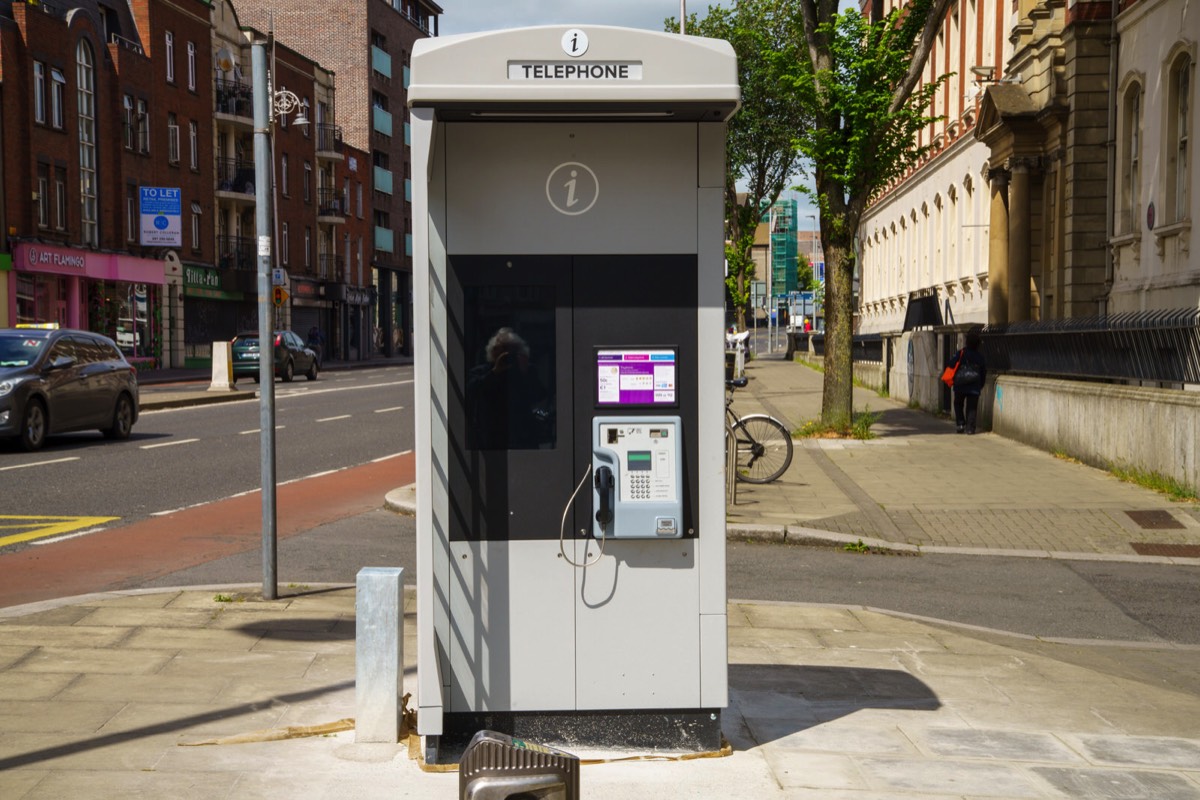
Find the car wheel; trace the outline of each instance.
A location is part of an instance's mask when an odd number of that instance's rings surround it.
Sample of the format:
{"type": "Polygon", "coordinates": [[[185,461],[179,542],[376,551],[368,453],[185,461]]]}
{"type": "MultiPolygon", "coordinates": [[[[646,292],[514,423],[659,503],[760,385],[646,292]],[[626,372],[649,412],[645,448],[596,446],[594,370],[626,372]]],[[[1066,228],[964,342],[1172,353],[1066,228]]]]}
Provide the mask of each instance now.
{"type": "Polygon", "coordinates": [[[317,361],[314,359],[311,363],[309,370],[306,374],[306,378],[310,381],[315,381],[317,378],[319,369],[317,361]]]}
{"type": "Polygon", "coordinates": [[[103,434],[106,438],[116,440],[124,440],[130,437],[134,416],[132,399],[126,394],[122,394],[118,399],[114,411],[111,427],[102,430],[103,434]]]}
{"type": "Polygon", "coordinates": [[[281,376],[283,382],[291,382],[294,378],[294,362],[289,358],[284,364],[281,376]]]}
{"type": "Polygon", "coordinates": [[[44,445],[48,422],[45,408],[40,400],[32,399],[26,405],[21,425],[19,440],[23,449],[31,452],[39,449],[44,445]]]}

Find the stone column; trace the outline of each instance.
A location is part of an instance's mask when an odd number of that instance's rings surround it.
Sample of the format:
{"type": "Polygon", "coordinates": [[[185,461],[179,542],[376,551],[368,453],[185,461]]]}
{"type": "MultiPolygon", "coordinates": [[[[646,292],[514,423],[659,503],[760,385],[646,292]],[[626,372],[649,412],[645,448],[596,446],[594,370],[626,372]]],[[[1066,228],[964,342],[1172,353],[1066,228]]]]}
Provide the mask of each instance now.
{"type": "Polygon", "coordinates": [[[1001,325],[1008,323],[1008,248],[1009,226],[1008,199],[1008,172],[1002,169],[989,170],[990,195],[988,282],[989,291],[988,300],[988,324],[1001,325]]]}
{"type": "Polygon", "coordinates": [[[1026,321],[1030,319],[1031,303],[1030,281],[1031,277],[1030,187],[1030,170],[1032,165],[1030,159],[1010,159],[1011,176],[1009,190],[1008,317],[1009,322],[1026,321]]]}

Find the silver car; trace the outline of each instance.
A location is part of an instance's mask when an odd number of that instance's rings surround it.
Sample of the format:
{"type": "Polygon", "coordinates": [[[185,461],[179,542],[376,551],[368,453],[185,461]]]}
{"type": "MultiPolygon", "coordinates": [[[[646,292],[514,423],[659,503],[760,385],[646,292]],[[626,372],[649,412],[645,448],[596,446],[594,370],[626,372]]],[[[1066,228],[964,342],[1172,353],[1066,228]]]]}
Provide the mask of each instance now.
{"type": "Polygon", "coordinates": [[[13,438],[26,450],[33,451],[43,447],[47,435],[97,428],[109,439],[127,439],[139,415],[139,392],[136,372],[110,338],[87,331],[46,327],[0,328],[0,437],[13,438]]]}

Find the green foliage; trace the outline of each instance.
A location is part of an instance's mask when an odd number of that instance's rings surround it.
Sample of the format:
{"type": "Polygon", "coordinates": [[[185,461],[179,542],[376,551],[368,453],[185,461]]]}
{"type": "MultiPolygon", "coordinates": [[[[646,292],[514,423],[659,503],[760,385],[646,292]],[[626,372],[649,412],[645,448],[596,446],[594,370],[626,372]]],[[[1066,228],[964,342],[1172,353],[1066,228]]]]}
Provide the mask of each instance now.
{"type": "Polygon", "coordinates": [[[813,267],[807,255],[801,252],[797,257],[797,265],[796,269],[797,279],[797,287],[798,291],[812,291],[816,289],[818,283],[815,278],[813,267]]]}
{"type": "Polygon", "coordinates": [[[866,440],[877,438],[876,434],[871,431],[871,427],[878,421],[879,415],[867,408],[863,411],[856,413],[850,420],[836,421],[831,423],[821,419],[810,420],[792,434],[794,438],[851,439],[866,440]]]}
{"type": "MultiPolygon", "coordinates": [[[[744,313],[750,296],[753,265],[750,255],[755,231],[761,220],[764,208],[773,205],[798,169],[800,158],[793,141],[798,131],[806,129],[810,121],[785,79],[783,70],[788,63],[803,58],[803,41],[793,35],[800,24],[800,7],[792,0],[740,0],[730,8],[710,5],[703,20],[689,14],[687,33],[692,35],[723,39],[732,44],[738,59],[738,78],[742,95],[742,107],[730,122],[727,133],[725,202],[727,253],[730,274],[726,281],[729,300],[738,315],[738,326],[744,329],[744,313]]],[[[665,31],[679,31],[678,19],[665,20],[665,31]]]]}
{"type": "Polygon", "coordinates": [[[815,180],[814,197],[820,209],[822,242],[826,260],[826,365],[822,401],[822,418],[828,425],[849,420],[852,415],[852,386],[853,252],[861,218],[872,196],[902,174],[928,151],[928,146],[916,146],[916,133],[935,119],[929,112],[934,95],[948,75],[920,85],[928,54],[952,0],[915,0],[872,22],[855,10],[837,13],[837,4],[826,0],[795,0],[803,21],[792,34],[805,45],[801,59],[785,53],[774,56],[777,68],[814,124],[797,132],[795,146],[812,164],[815,180]]]}

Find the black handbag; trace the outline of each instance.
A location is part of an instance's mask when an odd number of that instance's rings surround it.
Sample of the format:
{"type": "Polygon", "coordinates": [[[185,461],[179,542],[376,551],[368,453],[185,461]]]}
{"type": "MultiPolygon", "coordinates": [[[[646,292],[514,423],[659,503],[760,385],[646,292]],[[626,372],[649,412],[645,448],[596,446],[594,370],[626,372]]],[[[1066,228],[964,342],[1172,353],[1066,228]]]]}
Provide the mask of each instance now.
{"type": "Polygon", "coordinates": [[[960,362],[954,375],[953,384],[955,389],[965,389],[977,387],[981,385],[981,372],[979,366],[975,363],[964,358],[960,362]]]}

